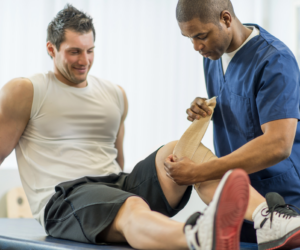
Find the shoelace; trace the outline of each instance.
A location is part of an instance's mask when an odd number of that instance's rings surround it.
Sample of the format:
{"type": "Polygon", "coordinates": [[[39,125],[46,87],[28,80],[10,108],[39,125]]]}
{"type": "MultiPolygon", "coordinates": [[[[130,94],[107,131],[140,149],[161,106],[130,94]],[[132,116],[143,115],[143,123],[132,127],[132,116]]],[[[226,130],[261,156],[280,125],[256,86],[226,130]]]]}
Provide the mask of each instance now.
{"type": "Polygon", "coordinates": [[[204,216],[204,213],[206,209],[202,212],[199,212],[199,216],[195,225],[196,225],[199,220],[204,216]]]}
{"type": "Polygon", "coordinates": [[[277,204],[267,210],[266,212],[269,213],[271,213],[270,220],[270,228],[271,228],[273,217],[274,212],[279,214],[279,218],[283,213],[283,217],[282,218],[290,219],[291,217],[295,217],[300,215],[294,210],[291,207],[298,209],[300,212],[300,209],[294,205],[286,204],[281,205],[277,204]]]}

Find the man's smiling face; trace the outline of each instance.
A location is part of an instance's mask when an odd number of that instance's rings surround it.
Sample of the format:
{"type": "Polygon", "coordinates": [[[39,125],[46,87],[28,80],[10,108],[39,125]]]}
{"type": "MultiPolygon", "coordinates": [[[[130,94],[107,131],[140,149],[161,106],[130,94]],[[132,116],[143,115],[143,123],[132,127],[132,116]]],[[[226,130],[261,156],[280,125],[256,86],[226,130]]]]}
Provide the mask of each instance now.
{"type": "Polygon", "coordinates": [[[65,40],[61,44],[59,50],[55,49],[55,55],[53,58],[55,66],[60,74],[72,85],[79,85],[84,82],[85,82],[89,71],[93,63],[94,57],[94,39],[92,31],[83,34],[70,30],[66,30],[65,35],[65,40]]]}

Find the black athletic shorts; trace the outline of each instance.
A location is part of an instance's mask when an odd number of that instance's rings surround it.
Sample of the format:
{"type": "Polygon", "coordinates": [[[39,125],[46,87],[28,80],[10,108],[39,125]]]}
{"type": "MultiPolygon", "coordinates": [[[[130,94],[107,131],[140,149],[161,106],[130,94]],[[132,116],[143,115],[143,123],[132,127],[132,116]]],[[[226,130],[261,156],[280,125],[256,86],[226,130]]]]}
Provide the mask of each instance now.
{"type": "Polygon", "coordinates": [[[124,173],[98,177],[84,177],[75,180],[62,183],[55,187],[56,192],[49,201],[46,206],[44,219],[46,232],[53,237],[71,240],[88,243],[100,243],[97,236],[108,226],[112,223],[120,208],[127,198],[131,196],[138,196],[144,199],[152,210],[159,212],[169,217],[171,217],[178,213],[187,203],[191,194],[192,186],[188,187],[182,199],[175,210],[168,203],[164,195],[157,177],[155,162],[155,157],[158,149],[144,160],[138,163],[130,174],[124,173]]]}

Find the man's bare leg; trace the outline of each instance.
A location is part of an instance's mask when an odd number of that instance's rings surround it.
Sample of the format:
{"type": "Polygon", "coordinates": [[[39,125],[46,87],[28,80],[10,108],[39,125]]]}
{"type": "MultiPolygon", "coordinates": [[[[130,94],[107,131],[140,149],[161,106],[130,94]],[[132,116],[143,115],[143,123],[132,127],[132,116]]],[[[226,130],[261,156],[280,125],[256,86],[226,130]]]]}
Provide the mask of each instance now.
{"type": "MultiPolygon", "coordinates": [[[[144,200],[138,197],[129,197],[121,208],[112,224],[105,230],[99,236],[98,240],[105,242],[127,242],[133,247],[139,249],[188,249],[186,238],[186,236],[183,231],[184,227],[183,223],[177,222],[159,213],[151,211],[150,209],[144,200]]],[[[159,150],[156,156],[156,165],[157,175],[164,193],[170,205],[174,208],[176,207],[182,198],[188,186],[179,186],[166,176],[166,173],[164,169],[164,162],[167,156],[171,154],[177,142],[176,141],[167,144],[159,150]]],[[[209,236],[205,240],[212,237],[213,232],[207,229],[205,229],[209,236]]],[[[213,223],[213,217],[209,217],[209,222],[213,223]]],[[[191,233],[194,238],[196,233],[191,233]]],[[[219,235],[217,239],[222,240],[219,235]]],[[[211,244],[209,241],[204,244],[211,244]]],[[[237,211],[234,211],[234,215],[236,215],[237,211]]],[[[204,227],[208,227],[206,223],[204,227]]],[[[214,207],[210,209],[215,209],[214,207]]],[[[234,223],[230,222],[236,226],[234,223]]]]}
{"type": "MultiPolygon", "coordinates": [[[[158,151],[156,158],[156,168],[159,181],[163,191],[171,207],[175,208],[181,200],[183,195],[186,190],[187,186],[180,186],[175,183],[169,178],[168,178],[164,169],[164,162],[167,156],[172,153],[178,141],[174,141],[167,144],[158,151]]],[[[221,180],[214,180],[210,181],[204,182],[196,186],[196,189],[201,199],[208,205],[211,201],[214,194],[221,180]]],[[[264,197],[259,193],[250,185],[249,190],[249,201],[247,210],[245,215],[245,219],[252,221],[252,215],[256,208],[261,204],[266,201],[264,197]]],[[[202,144],[200,144],[193,156],[192,160],[197,163],[205,162],[217,157],[213,153],[202,144]],[[205,152],[209,151],[209,153],[205,152]]]]}
{"type": "Polygon", "coordinates": [[[156,168],[157,174],[161,187],[168,202],[172,208],[175,208],[178,204],[182,198],[188,186],[180,186],[174,182],[168,177],[167,177],[164,164],[165,160],[173,151],[177,143],[177,141],[173,141],[160,148],[156,156],[156,168]]]}
{"type": "MultiPolygon", "coordinates": [[[[189,127],[182,136],[174,149],[173,154],[179,158],[184,157],[188,157],[196,163],[200,163],[209,161],[213,159],[217,158],[214,154],[201,143],[201,141],[206,131],[214,111],[216,104],[216,98],[214,97],[206,101],[206,103],[211,110],[211,115],[203,117],[199,120],[195,120],[189,127]]],[[[195,187],[197,192],[200,197],[206,204],[210,203],[220,180],[215,180],[196,184],[195,187]]],[[[248,207],[247,211],[245,215],[245,219],[252,221],[252,215],[255,210],[261,203],[265,202],[265,198],[258,193],[251,185],[250,187],[250,193],[248,207]]]]}
{"type": "MultiPolygon", "coordinates": [[[[158,151],[156,158],[156,168],[158,176],[159,181],[165,195],[170,205],[174,208],[177,206],[186,190],[187,186],[179,186],[166,176],[166,172],[164,169],[164,162],[167,156],[172,153],[178,141],[174,141],[167,144],[158,151]]],[[[217,187],[221,180],[214,180],[210,181],[204,182],[196,186],[196,189],[201,199],[208,205],[211,201],[217,187]]],[[[266,201],[264,197],[259,193],[250,185],[249,190],[249,201],[247,210],[245,215],[245,219],[252,221],[252,215],[256,208],[261,204],[266,201]]],[[[217,158],[214,154],[202,144],[200,144],[193,156],[192,160],[197,163],[205,162],[217,158]]]]}
{"type": "MultiPolygon", "coordinates": [[[[208,204],[210,203],[220,181],[221,180],[211,180],[213,181],[209,181],[201,183],[196,184],[195,187],[198,194],[203,201],[204,203],[208,204]]],[[[260,194],[250,185],[249,192],[249,201],[247,210],[245,215],[245,219],[252,221],[252,217],[253,213],[257,207],[261,204],[266,201],[264,197],[260,194]]],[[[206,162],[211,160],[217,158],[211,151],[202,144],[200,144],[198,148],[196,150],[194,155],[192,159],[194,162],[199,163],[206,162]]]]}
{"type": "MultiPolygon", "coordinates": [[[[209,204],[210,202],[220,181],[221,180],[212,180],[214,181],[209,181],[199,184],[197,192],[199,196],[205,204],[209,204]]],[[[249,201],[245,216],[245,219],[250,221],[254,220],[252,218],[253,213],[257,207],[261,204],[266,201],[264,197],[260,194],[250,185],[249,190],[249,201]]]]}
{"type": "Polygon", "coordinates": [[[133,248],[142,249],[188,249],[186,239],[183,230],[184,224],[170,219],[167,217],[159,213],[151,211],[149,207],[143,199],[133,196],[134,197],[129,197],[120,209],[114,221],[99,237],[99,241],[110,242],[128,242],[133,248]]]}
{"type": "MultiPolygon", "coordinates": [[[[185,236],[183,232],[184,223],[174,221],[165,216],[151,210],[144,200],[138,197],[129,197],[121,208],[112,224],[99,236],[99,241],[110,242],[127,242],[133,247],[139,249],[188,249],[185,236]]],[[[164,162],[167,156],[168,156],[172,153],[177,141],[174,141],[167,144],[159,150],[156,156],[156,169],[158,178],[163,191],[171,207],[175,208],[182,198],[188,186],[179,186],[166,176],[166,173],[164,169],[164,162]]],[[[201,187],[201,197],[205,202],[209,203],[213,196],[220,181],[218,180],[205,183],[201,187]]]]}
{"type": "MultiPolygon", "coordinates": [[[[133,247],[139,249],[188,249],[185,236],[183,232],[184,223],[177,222],[159,213],[151,211],[148,205],[143,199],[134,196],[127,199],[126,201],[120,209],[113,223],[99,235],[99,241],[108,242],[128,242],[133,247]]],[[[158,150],[155,161],[157,174],[159,182],[167,200],[172,208],[176,207],[182,198],[188,186],[179,186],[166,176],[166,173],[164,169],[164,160],[172,153],[177,141],[175,141],[167,144],[158,150]]]]}

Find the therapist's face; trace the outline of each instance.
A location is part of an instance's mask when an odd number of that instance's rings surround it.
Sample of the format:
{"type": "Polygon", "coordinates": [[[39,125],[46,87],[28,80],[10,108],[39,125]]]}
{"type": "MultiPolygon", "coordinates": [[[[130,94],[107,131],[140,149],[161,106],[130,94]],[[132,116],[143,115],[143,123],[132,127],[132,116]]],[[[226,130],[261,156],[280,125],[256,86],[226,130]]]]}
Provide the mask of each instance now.
{"type": "Polygon", "coordinates": [[[212,60],[218,60],[226,51],[230,45],[231,37],[230,31],[229,33],[227,27],[222,21],[218,24],[210,23],[203,23],[197,18],[187,22],[178,23],[181,30],[182,35],[190,38],[193,44],[195,50],[199,52],[203,56],[212,60]]]}

